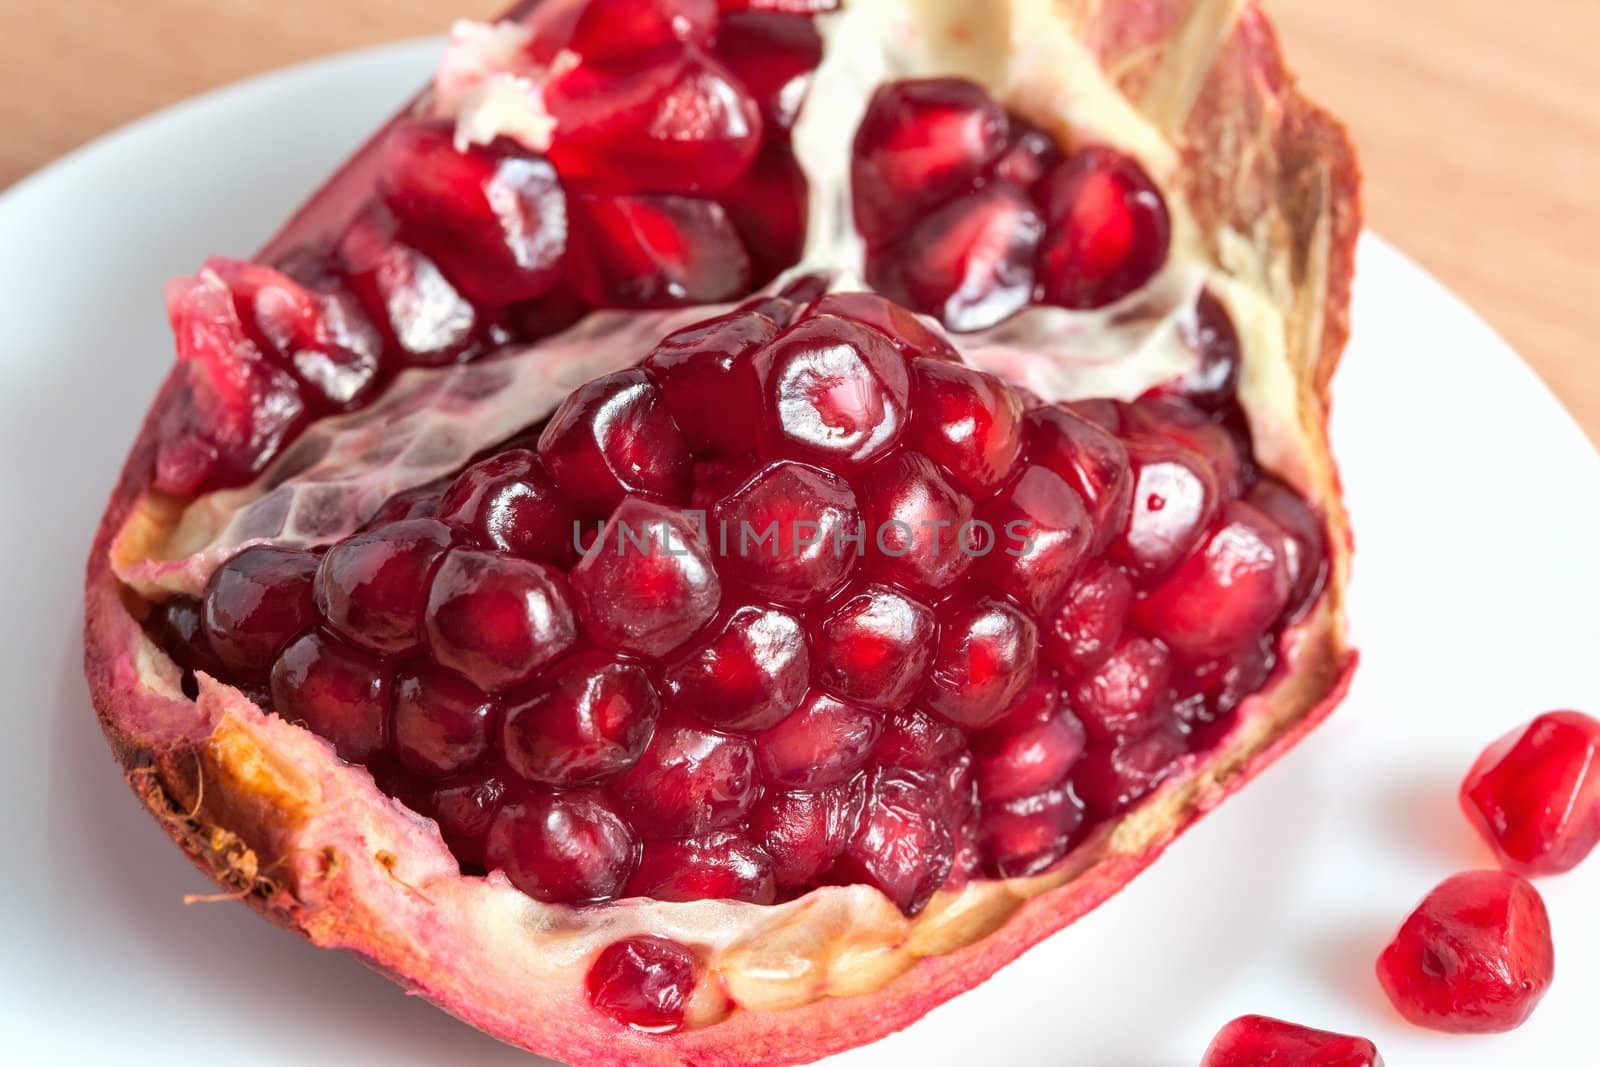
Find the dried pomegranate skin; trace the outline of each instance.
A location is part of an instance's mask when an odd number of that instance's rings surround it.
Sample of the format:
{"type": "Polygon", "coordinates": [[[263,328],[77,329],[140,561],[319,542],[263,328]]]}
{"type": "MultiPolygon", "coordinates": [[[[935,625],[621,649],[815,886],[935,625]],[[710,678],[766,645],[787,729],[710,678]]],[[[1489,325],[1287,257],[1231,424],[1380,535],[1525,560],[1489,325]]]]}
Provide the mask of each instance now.
{"type": "Polygon", "coordinates": [[[1600,722],[1577,711],[1557,711],[1544,714],[1501,738],[1485,750],[1468,773],[1459,793],[1462,809],[1504,867],[1528,877],[1566,872],[1581,863],[1600,840],[1600,722]]]}
{"type": "Polygon", "coordinates": [[[1525,1022],[1547,990],[1555,969],[1548,914],[1536,889],[1519,875],[1502,871],[1476,871],[1456,875],[1437,886],[1410,915],[1377,961],[1377,977],[1398,1012],[1415,1025],[1452,1033],[1496,1033],[1515,1029],[1525,1022]]]}
{"type": "Polygon", "coordinates": [[[1371,1040],[1315,1029],[1259,1015],[1248,1015],[1233,1020],[1222,1028],[1208,1048],[1200,1067],[1272,1067],[1384,1067],[1384,1062],[1371,1040]]]}
{"type": "MultiPolygon", "coordinates": [[[[595,1012],[583,994],[583,968],[539,979],[539,1011],[531,1013],[525,983],[507,979],[541,956],[540,940],[524,925],[504,927],[493,945],[462,953],[463,929],[448,917],[511,908],[511,889],[487,890],[496,903],[487,907],[473,880],[458,878],[437,843],[305,733],[265,717],[237,693],[209,685],[197,705],[176,698],[176,681],[159,685],[130,650],[148,647],[119,590],[111,562],[138,551],[129,516],[146,523],[159,420],[153,419],[132,452],[97,542],[88,577],[87,667],[103,724],[135,790],[201,868],[231,889],[252,884],[256,856],[278,860],[277,878],[244,899],[258,911],[322,945],[348,947],[465,1019],[515,1043],[569,1062],[728,1065],[759,1059],[774,1063],[802,1062],[902,1027],[1105,899],[1158,855],[1169,839],[1296,740],[1336,704],[1350,661],[1336,624],[1347,544],[1325,454],[1315,448],[1295,479],[1327,513],[1333,532],[1328,590],[1303,619],[1282,682],[1261,697],[1274,716],[1269,740],[1241,756],[1234,776],[1196,788],[1125,851],[1096,851],[1073,881],[1024,902],[979,943],[954,951],[936,947],[903,977],[862,996],[816,1000],[780,1013],[743,1006],[718,1023],[660,1036],[634,1034],[595,1012]],[[378,855],[348,828],[314,817],[338,804],[372,812],[374,839],[392,847],[378,855]],[[249,844],[251,862],[212,846],[220,829],[249,844]],[[424,912],[414,886],[426,882],[432,907],[424,912]],[[194,811],[192,823],[169,816],[194,811]]],[[[1310,405],[1303,419],[1313,442],[1322,438],[1320,401],[1345,331],[1344,299],[1357,216],[1352,158],[1338,126],[1294,92],[1260,13],[1248,7],[1236,22],[1188,122],[1196,154],[1226,169],[1220,144],[1258,137],[1269,166],[1294,174],[1314,167],[1333,197],[1310,203],[1273,176],[1233,176],[1244,189],[1197,183],[1186,191],[1208,225],[1224,223],[1244,199],[1284,219],[1286,242],[1315,266],[1290,282],[1319,313],[1322,335],[1295,334],[1293,369],[1310,405]]],[[[268,248],[269,256],[340,229],[355,211],[352,190],[370,183],[370,158],[361,157],[268,248]]],[[[1083,28],[1105,66],[1117,63],[1125,8],[1108,5],[1083,28]]],[[[1154,25],[1178,6],[1158,0],[1154,25]]],[[[167,388],[160,411],[170,411],[180,390],[167,388]]],[[[1171,48],[1166,38],[1136,44],[1171,48]]],[[[938,918],[931,907],[919,931],[938,918]]]]}

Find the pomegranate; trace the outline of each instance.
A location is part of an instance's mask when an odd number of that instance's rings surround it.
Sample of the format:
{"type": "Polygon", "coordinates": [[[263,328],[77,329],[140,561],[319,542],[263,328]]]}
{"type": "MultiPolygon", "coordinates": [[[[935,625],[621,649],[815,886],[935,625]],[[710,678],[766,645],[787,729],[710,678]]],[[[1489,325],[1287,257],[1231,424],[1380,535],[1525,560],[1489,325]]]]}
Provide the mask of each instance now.
{"type": "Polygon", "coordinates": [[[1436,1030],[1464,1033],[1489,1033],[1513,1030],[1525,1022],[1549,987],[1555,965],[1546,905],[1532,885],[1516,874],[1500,871],[1477,871],[1455,875],[1437,886],[1408,918],[1378,959],[1377,976],[1397,1010],[1410,1022],[1436,1030]]]}
{"type": "Polygon", "coordinates": [[[1530,877],[1565,872],[1580,863],[1600,840],[1600,722],[1576,711],[1549,712],[1498,740],[1483,752],[1468,774],[1459,794],[1464,811],[1506,868],[1530,877]]]}
{"type": "Polygon", "coordinates": [[[1184,30],[1180,4],[1104,5],[1075,23],[1053,5],[1008,5],[1013,53],[974,29],[995,11],[963,0],[919,6],[925,32],[875,39],[902,1],[543,0],[491,26],[459,25],[435,83],[249,264],[214,263],[168,295],[180,358],[130,456],[88,565],[86,662],[102,723],[138,794],[198,864],[267,916],[323,945],[347,948],[497,1037],[570,1062],[800,1063],[902,1027],[1103,900],[1333,708],[1355,662],[1342,634],[1349,542],[1324,430],[1327,382],[1342,348],[1357,211],[1354,162],[1339,126],[1294,92],[1263,16],[1250,6],[1212,42],[1184,30]],[[1185,72],[1187,113],[1142,112],[1149,80],[1196,61],[1215,65],[1185,72]],[[861,48],[887,50],[931,78],[867,84],[861,48]],[[988,62],[953,70],[937,40],[989,41],[988,62]],[[1057,113],[1060,64],[1096,92],[1057,113]]]}
{"type": "Polygon", "coordinates": [[[1365,1039],[1306,1027],[1258,1015],[1236,1018],[1221,1029],[1208,1049],[1200,1067],[1262,1067],[1279,1063],[1288,1067],[1383,1067],[1383,1061],[1372,1042],[1365,1039]]]}

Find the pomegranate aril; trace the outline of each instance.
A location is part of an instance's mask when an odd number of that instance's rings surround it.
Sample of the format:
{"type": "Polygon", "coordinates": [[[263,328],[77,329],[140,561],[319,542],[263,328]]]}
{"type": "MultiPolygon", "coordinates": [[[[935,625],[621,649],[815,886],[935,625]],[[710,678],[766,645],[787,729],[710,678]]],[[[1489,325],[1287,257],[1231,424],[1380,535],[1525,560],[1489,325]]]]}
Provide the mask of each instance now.
{"type": "Polygon", "coordinates": [[[1236,500],[1225,503],[1212,529],[1194,553],[1184,560],[1162,583],[1134,602],[1131,618],[1146,633],[1159,638],[1177,653],[1193,661],[1218,657],[1258,639],[1284,612],[1290,591],[1282,531],[1257,509],[1236,500]]]}
{"type": "Polygon", "coordinates": [[[972,567],[982,547],[980,530],[973,522],[973,502],[953,487],[929,458],[910,450],[903,450],[871,469],[862,482],[866,526],[865,567],[876,576],[919,591],[942,592],[950,587],[972,567]]]}
{"type": "Polygon", "coordinates": [[[1310,1028],[1263,1016],[1251,1015],[1234,1019],[1220,1030],[1206,1051],[1201,1067],[1262,1067],[1279,1064],[1283,1067],[1385,1067],[1373,1043],[1363,1038],[1310,1028]]]}
{"type": "Polygon", "coordinates": [[[1003,716],[1034,674],[1037,657],[1037,628],[1033,620],[1006,601],[986,597],[952,602],[939,610],[940,636],[936,656],[921,698],[923,705],[950,722],[967,729],[978,729],[993,723],[1003,716]]]}
{"type": "Polygon", "coordinates": [[[719,6],[723,12],[748,11],[760,11],[808,15],[838,10],[843,0],[719,0],[719,6]]]}
{"type": "Polygon", "coordinates": [[[871,245],[880,245],[893,240],[930,209],[968,190],[1007,145],[1008,117],[980,85],[959,79],[898,80],[876,90],[855,135],[852,156],[851,182],[856,228],[871,245]]]}
{"type": "Polygon", "coordinates": [[[816,629],[816,663],[818,683],[848,700],[879,710],[894,710],[904,707],[922,684],[932,651],[937,622],[932,609],[888,586],[868,586],[838,604],[816,629]]]}
{"type": "Polygon", "coordinates": [[[1099,553],[1127,526],[1132,499],[1133,480],[1127,448],[1107,429],[1063,405],[1049,405],[1029,410],[1024,418],[1029,461],[1054,471],[1078,493],[1094,519],[1095,535],[1089,551],[1099,553]]]}
{"type": "Polygon", "coordinates": [[[1179,718],[1192,724],[1217,721],[1231,712],[1247,697],[1262,689],[1276,664],[1276,648],[1271,635],[1238,648],[1220,658],[1186,666],[1180,671],[1173,687],[1181,702],[1174,709],[1179,718]]]}
{"type": "Polygon", "coordinates": [[[880,714],[819,692],[811,694],[789,717],[755,738],[758,763],[765,781],[780,790],[816,790],[849,780],[867,761],[883,727],[880,714]]]}
{"type": "Polygon", "coordinates": [[[1122,634],[1132,596],[1132,583],[1120,569],[1102,558],[1094,562],[1070,586],[1043,628],[1042,643],[1045,658],[1070,676],[1081,675],[1099,666],[1110,656],[1122,634]]]}
{"type": "Polygon", "coordinates": [[[730,613],[718,632],[662,671],[663,699],[670,710],[692,715],[717,728],[736,730],[760,730],[776,724],[794,709],[806,692],[810,671],[810,655],[804,631],[796,618],[775,609],[747,606],[730,613]]]}
{"type": "Polygon", "coordinates": [[[476,308],[455,288],[430,258],[394,237],[392,221],[370,212],[358,217],[341,239],[339,255],[354,288],[361,294],[367,308],[387,335],[388,346],[406,365],[437,366],[454,363],[472,353],[480,323],[476,308]]]}
{"type": "Polygon", "coordinates": [[[451,484],[448,477],[394,495],[384,502],[362,528],[362,532],[372,531],[405,520],[437,517],[442,499],[451,484]]]}
{"type": "Polygon", "coordinates": [[[1564,872],[1578,865],[1600,842],[1600,722],[1577,711],[1556,711],[1542,715],[1502,737],[1483,752],[1465,778],[1459,794],[1462,808],[1504,867],[1530,877],[1564,872]]]}
{"type": "Polygon", "coordinates": [[[714,506],[722,573],[760,595],[786,605],[803,606],[821,599],[845,580],[854,564],[863,533],[855,496],[847,482],[832,473],[795,462],[774,462],[714,506]]]}
{"type": "Polygon", "coordinates": [[[1107,657],[1094,669],[1079,676],[1067,689],[1070,705],[1095,739],[1106,740],[1133,737],[1147,733],[1169,718],[1168,686],[1172,673],[1172,656],[1161,642],[1135,633],[1128,633],[1118,640],[1107,657]]]}
{"type": "Polygon", "coordinates": [[[341,758],[356,763],[366,763],[383,750],[389,681],[378,659],[321,631],[312,631],[290,644],[280,655],[271,670],[271,691],[273,710],[286,721],[301,722],[317,734],[333,743],[341,758]]]}
{"type": "Polygon", "coordinates": [[[1219,300],[1209,291],[1203,291],[1196,302],[1193,323],[1184,333],[1185,340],[1199,355],[1197,367],[1173,384],[1172,390],[1204,410],[1218,413],[1235,401],[1241,361],[1240,342],[1231,318],[1219,300]]]}
{"type": "Polygon", "coordinates": [[[437,822],[445,843],[462,864],[479,867],[485,866],[485,845],[490,827],[508,792],[507,782],[503,774],[490,766],[471,771],[438,784],[426,797],[424,806],[437,822]]]}
{"type": "Polygon", "coordinates": [[[1063,594],[1089,547],[1094,534],[1092,519],[1081,499],[1067,482],[1045,466],[1031,465],[1024,468],[1009,485],[980,509],[978,517],[994,532],[990,549],[979,564],[980,576],[1037,615],[1042,613],[1063,594]]]}
{"type": "Polygon", "coordinates": [[[1302,616],[1320,595],[1328,577],[1327,532],[1322,522],[1302,497],[1284,484],[1270,477],[1264,477],[1253,486],[1245,500],[1270,518],[1287,537],[1284,547],[1291,587],[1286,617],[1292,621],[1302,616]]]}
{"type": "Polygon", "coordinates": [[[453,123],[435,120],[406,122],[394,127],[385,143],[379,176],[380,193],[399,221],[403,238],[434,260],[458,290],[478,305],[499,306],[531,299],[547,291],[560,278],[567,237],[566,200],[557,176],[550,163],[506,141],[458,150],[453,123]]]}
{"type": "Polygon", "coordinates": [[[203,602],[189,598],[176,598],[158,607],[147,628],[178,665],[191,672],[204,672],[220,678],[226,670],[211,647],[205,627],[203,602]]]}
{"type": "Polygon", "coordinates": [[[782,139],[769,140],[742,176],[733,185],[719,194],[718,200],[742,240],[750,262],[749,289],[765,285],[801,259],[809,220],[808,181],[790,146],[782,139]]]}
{"type": "Polygon", "coordinates": [[[994,163],[990,172],[994,178],[1031,191],[1061,162],[1061,153],[1054,140],[1040,130],[1025,126],[1018,118],[1012,117],[1010,142],[1004,152],[994,163]]]}
{"type": "Polygon", "coordinates": [[[914,309],[935,316],[954,332],[969,332],[994,326],[1029,304],[1034,290],[1034,260],[1043,226],[1032,203],[1020,189],[998,181],[940,207],[917,222],[900,242],[870,252],[866,266],[867,279],[876,289],[914,309]]]}
{"type": "Polygon", "coordinates": [[[1119,814],[1156,787],[1174,771],[1176,762],[1187,752],[1186,738],[1176,726],[1164,725],[1143,736],[1116,742],[1105,741],[1091,743],[1075,769],[1073,780],[1074,789],[1097,817],[1119,814]]]}
{"type": "Polygon", "coordinates": [[[1241,493],[1246,476],[1244,446],[1227,428],[1183,397],[1158,394],[1146,396],[1123,409],[1124,423],[1129,432],[1151,434],[1168,438],[1202,456],[1213,470],[1221,496],[1232,499],[1241,493]]]}
{"type": "Polygon", "coordinates": [[[749,741],[709,731],[683,723],[662,722],[640,760],[613,785],[640,833],[650,840],[698,835],[740,822],[757,798],[758,789],[755,748],[749,741]]]}
{"type": "Polygon", "coordinates": [[[1019,397],[997,378],[957,363],[921,358],[912,363],[914,415],[908,437],[909,445],[930,457],[952,476],[958,487],[978,498],[989,494],[1004,481],[1021,455],[1023,409],[1019,397]]]}
{"type": "Polygon", "coordinates": [[[624,771],[638,759],[649,742],[659,713],[659,700],[643,668],[593,652],[581,652],[547,671],[531,691],[508,698],[500,739],[502,752],[510,768],[526,781],[560,789],[601,783],[624,771]]]}
{"type": "Polygon", "coordinates": [[[452,672],[424,663],[403,668],[394,678],[390,733],[394,755],[407,770],[428,778],[440,778],[463,771],[480,762],[489,753],[491,725],[496,705],[484,692],[452,672]]]}
{"type": "Polygon", "coordinates": [[[942,773],[961,759],[967,753],[966,736],[960,729],[922,711],[915,709],[892,716],[887,720],[875,756],[876,761],[885,767],[896,767],[919,772],[942,773]]]}
{"type": "Polygon", "coordinates": [[[1133,473],[1132,507],[1126,526],[1111,545],[1111,555],[1129,568],[1140,580],[1157,580],[1172,570],[1199,542],[1217,511],[1221,499],[1213,471],[1200,455],[1165,438],[1138,435],[1125,442],[1133,473]]]}
{"type": "Polygon", "coordinates": [[[698,532],[680,512],[630,497],[614,513],[570,577],[577,607],[588,636],[619,651],[659,657],[683,645],[716,614],[721,594],[720,581],[698,532]]]}
{"type": "Polygon", "coordinates": [[[1519,875],[1502,871],[1474,871],[1450,877],[1429,893],[1381,954],[1376,967],[1379,980],[1399,1013],[1416,1025],[1453,1033],[1492,1033],[1512,1030],[1524,1023],[1547,990],[1553,976],[1553,953],[1548,915],[1537,890],[1519,875]]]}
{"type": "Polygon", "coordinates": [[[209,648],[226,668],[247,676],[263,677],[286,644],[318,621],[312,591],[319,560],[307,552],[268,546],[258,546],[244,549],[213,572],[203,596],[203,625],[209,648]]]}
{"type": "Polygon", "coordinates": [[[633,1029],[655,1034],[672,1032],[683,1025],[696,980],[697,963],[693,952],[679,943],[656,937],[633,937],[612,943],[601,952],[588,971],[586,985],[591,1003],[603,1014],[633,1029]]]}
{"type": "Polygon", "coordinates": [[[1085,813],[1083,804],[1068,786],[1001,803],[986,804],[981,815],[982,850],[991,868],[1001,877],[1027,877],[1045,870],[1068,852],[1075,834],[1083,824],[1085,813]]]}
{"type": "Polygon", "coordinates": [[[778,325],[762,314],[741,310],[680,330],[663,339],[642,365],[657,384],[664,404],[686,443],[698,458],[708,454],[737,458],[747,457],[756,448],[756,424],[752,414],[760,400],[751,356],[778,334],[778,325]]]}
{"type": "Polygon", "coordinates": [[[608,515],[629,493],[678,504],[688,499],[691,464],[689,453],[656,385],[643,370],[627,370],[593,380],[574,391],[553,414],[538,439],[538,454],[562,491],[578,508],[594,516],[608,515]]]}
{"type": "Polygon", "coordinates": [[[748,821],[750,834],[772,860],[775,879],[780,887],[790,889],[811,885],[839,858],[846,844],[855,833],[863,805],[865,776],[832,788],[813,792],[786,792],[768,791],[751,811],[748,821]]]}
{"type": "Polygon", "coordinates": [[[864,882],[875,886],[904,913],[910,916],[920,912],[949,875],[954,859],[954,840],[951,829],[944,821],[940,798],[932,794],[925,781],[908,772],[895,769],[878,769],[871,774],[861,819],[834,871],[845,882],[864,882]]]}
{"type": "Polygon", "coordinates": [[[584,0],[580,4],[565,46],[586,61],[604,63],[626,60],[676,45],[707,45],[718,27],[716,0],[584,0]]]}
{"type": "Polygon", "coordinates": [[[581,297],[597,307],[654,308],[720,302],[749,290],[752,267],[741,238],[725,209],[713,201],[668,195],[631,195],[611,197],[577,195],[570,201],[571,223],[568,264],[570,282],[581,297]]]}
{"type": "Polygon", "coordinates": [[[948,339],[909,310],[877,294],[864,292],[826,293],[808,308],[808,315],[823,316],[830,315],[870,326],[882,333],[908,358],[924,357],[930,360],[957,362],[960,357],[948,339]]]}
{"type": "Polygon", "coordinates": [[[757,904],[772,904],[776,897],[776,885],[771,857],[747,838],[729,832],[715,832],[675,841],[652,841],[644,845],[639,866],[628,886],[625,895],[648,897],[663,901],[734,900],[757,904]]]}
{"type": "Polygon", "coordinates": [[[985,805],[1010,802],[1057,787],[1066,781],[1085,749],[1086,739],[1084,727],[1069,711],[1059,710],[1041,721],[1011,730],[1005,729],[1006,723],[973,736],[972,743],[978,796],[985,805]]]}
{"type": "Polygon", "coordinates": [[[330,626],[344,637],[375,652],[392,655],[407,653],[420,645],[430,579],[438,563],[452,543],[450,528],[435,519],[412,519],[354,535],[333,546],[322,559],[314,584],[316,606],[330,626]]]}
{"type": "Polygon", "coordinates": [[[823,43],[812,19],[801,15],[756,11],[726,13],[717,24],[715,52],[758,103],[767,130],[788,130],[800,110],[814,70],[822,59],[823,43]]]}
{"type": "Polygon", "coordinates": [[[429,591],[426,611],[428,645],[434,658],[488,692],[501,692],[528,681],[569,649],[577,640],[577,629],[565,580],[557,571],[543,565],[484,551],[457,549],[450,552],[439,567],[429,591]]]}
{"type": "Polygon", "coordinates": [[[1039,255],[1039,297],[1043,302],[1076,309],[1090,309],[1110,304],[1144,286],[1166,262],[1171,225],[1162,196],[1137,162],[1109,148],[1090,147],[1079,150],[1049,176],[1046,191],[1046,228],[1039,255]]]}
{"type": "Polygon", "coordinates": [[[509,449],[467,468],[451,485],[438,504],[437,518],[462,527],[481,545],[527,559],[564,567],[577,560],[573,534],[579,519],[538,456],[526,448],[509,449]]]}
{"type": "Polygon", "coordinates": [[[508,799],[492,820],[485,846],[485,865],[491,870],[502,870],[514,885],[529,896],[546,903],[580,905],[611,900],[621,895],[638,861],[639,842],[617,806],[601,792],[583,791],[556,795],[522,794],[508,799]]]}

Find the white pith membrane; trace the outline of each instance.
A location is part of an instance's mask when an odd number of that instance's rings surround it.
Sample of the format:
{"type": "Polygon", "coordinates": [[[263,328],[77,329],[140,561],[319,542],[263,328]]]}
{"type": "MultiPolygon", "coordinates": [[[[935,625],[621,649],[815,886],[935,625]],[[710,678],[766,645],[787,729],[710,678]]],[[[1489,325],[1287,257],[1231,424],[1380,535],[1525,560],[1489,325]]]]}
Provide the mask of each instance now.
{"type": "MultiPolygon", "coordinates": [[[[872,886],[824,887],[783,905],[632,900],[585,908],[539,904],[499,875],[464,878],[433,824],[379,791],[364,768],[343,764],[321,738],[258,709],[236,689],[202,676],[198,700],[183,697],[178,667],[145,638],[112,670],[158,699],[134,730],[150,749],[198,752],[197,795],[168,783],[172,803],[195,810],[211,840],[212,866],[291,914],[316,944],[352,948],[496,1035],[529,1043],[539,1035],[513,1020],[525,991],[539,991],[531,1010],[574,1017],[549,1029],[612,1025],[587,1007],[582,979],[596,952],[618,938],[647,932],[693,946],[704,964],[686,1028],[705,1028],[739,1012],[765,1012],[878,990],[926,958],[946,955],[996,933],[1028,900],[1081,879],[1084,911],[1117,887],[1103,869],[1137,868],[1292,731],[1293,720],[1336,683],[1295,668],[1332,652],[1331,672],[1346,667],[1340,599],[1346,576],[1343,524],[1314,388],[1292,353],[1321,350],[1324,321],[1305,311],[1305,292],[1325,290],[1329,234],[1314,235],[1300,281],[1270,234],[1205,230],[1178,189],[1181,129],[1220,48],[1247,7],[1242,0],[1201,0],[1173,32],[1180,42],[1146,81],[1138,104],[1121,94],[1079,36],[1076,6],[1063,0],[853,0],[842,12],[817,19],[829,46],[794,134],[797,154],[812,183],[812,227],[800,273],[827,269],[841,289],[863,288],[846,184],[850,138],[873,85],[902,77],[963,76],[983,84],[1000,104],[1068,142],[1108,143],[1138,158],[1165,193],[1174,228],[1169,263],[1147,288],[1098,313],[1032,307],[993,330],[951,337],[968,360],[1054,401],[1096,396],[1130,399],[1188,370],[1197,356],[1181,337],[1201,288],[1210,288],[1234,319],[1243,355],[1239,393],[1260,463],[1332,514],[1330,591],[1280,639],[1279,666],[1265,689],[1238,706],[1232,728],[1212,749],[1184,757],[1168,781],[1124,815],[1107,822],[1052,869],[1032,878],[968,883],[909,919],[872,886]],[[241,840],[234,828],[272,825],[270,841],[241,840]],[[461,1003],[460,989],[484,991],[477,1003],[461,1003]]],[[[471,455],[546,417],[576,385],[640,361],[663,335],[724,309],[701,307],[671,312],[598,312],[565,334],[462,367],[404,372],[369,409],[313,425],[257,483],[182,503],[148,494],[128,519],[111,552],[116,577],[146,601],[199,594],[213,569],[249,543],[331,544],[357,529],[389,496],[460,468],[471,455]]],[[[509,111],[505,90],[464,92],[469,140],[491,128],[537,136],[541,119],[509,111]]]]}

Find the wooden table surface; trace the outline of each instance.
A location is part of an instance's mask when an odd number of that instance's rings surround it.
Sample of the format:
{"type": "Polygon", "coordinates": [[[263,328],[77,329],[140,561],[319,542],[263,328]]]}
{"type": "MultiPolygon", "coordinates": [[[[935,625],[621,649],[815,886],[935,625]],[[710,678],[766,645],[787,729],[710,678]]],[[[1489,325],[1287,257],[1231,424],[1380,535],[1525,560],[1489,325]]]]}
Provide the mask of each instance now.
{"type": "MultiPolygon", "coordinates": [[[[1310,90],[1350,124],[1364,155],[1370,223],[1462,295],[1514,343],[1600,443],[1600,94],[1600,2],[1587,0],[1264,0],[1281,27],[1293,62],[1310,90]]],[[[121,123],[199,91],[260,71],[350,47],[440,31],[453,16],[488,17],[503,5],[497,0],[0,0],[0,187],[121,123]]],[[[1450,352],[1415,353],[1451,373],[1450,352]]]]}

